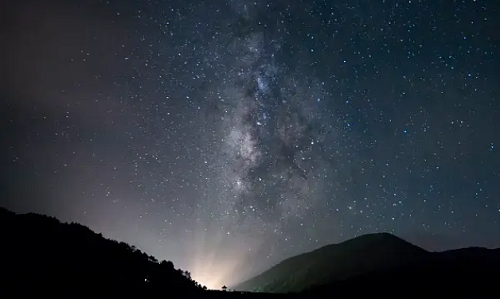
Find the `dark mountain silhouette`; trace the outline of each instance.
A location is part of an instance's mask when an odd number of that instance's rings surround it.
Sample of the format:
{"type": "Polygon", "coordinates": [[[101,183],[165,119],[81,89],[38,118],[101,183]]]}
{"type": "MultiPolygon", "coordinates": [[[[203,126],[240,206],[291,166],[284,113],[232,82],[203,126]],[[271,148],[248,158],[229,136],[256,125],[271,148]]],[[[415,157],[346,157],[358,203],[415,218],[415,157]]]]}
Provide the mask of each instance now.
{"type": "Polygon", "coordinates": [[[428,252],[390,234],[383,233],[366,235],[349,240],[339,244],[328,245],[319,249],[290,258],[282,262],[259,275],[232,288],[238,290],[264,292],[298,292],[316,285],[324,284],[335,280],[348,278],[383,267],[397,266],[402,263],[406,263],[420,259],[428,252]]]}
{"type": "Polygon", "coordinates": [[[131,297],[208,298],[302,298],[361,297],[378,298],[403,297],[500,298],[500,290],[497,286],[500,275],[500,249],[469,248],[442,252],[429,252],[387,233],[366,235],[338,244],[326,246],[317,250],[290,258],[258,276],[230,289],[259,291],[259,293],[208,291],[191,279],[189,272],[174,268],[174,264],[169,261],[158,262],[155,258],[125,243],[106,239],[83,225],[61,223],[56,218],[35,214],[16,214],[0,208],[0,298],[27,297],[101,298],[131,297]]]}
{"type": "Polygon", "coordinates": [[[500,290],[497,285],[500,277],[500,249],[467,248],[442,252],[429,252],[426,257],[418,263],[404,264],[395,268],[383,269],[358,275],[347,280],[340,280],[319,286],[313,287],[303,292],[305,297],[318,298],[331,294],[341,297],[363,297],[367,296],[381,298],[447,298],[500,298],[500,290]]]}
{"type": "Polygon", "coordinates": [[[155,258],[125,243],[106,239],[83,225],[73,223],[69,224],[63,223],[54,218],[36,214],[15,214],[0,207],[0,298],[21,297],[34,297],[34,295],[47,294],[66,297],[114,297],[137,294],[143,297],[149,293],[165,293],[198,294],[203,288],[190,278],[189,272],[174,268],[173,262],[167,261],[158,262],[155,258]]]}
{"type": "Polygon", "coordinates": [[[366,296],[379,296],[384,297],[399,296],[408,297],[439,294],[447,297],[452,294],[460,299],[465,295],[476,297],[500,295],[500,290],[494,288],[493,280],[500,278],[500,249],[469,248],[442,252],[429,252],[388,233],[380,233],[361,236],[339,244],[329,245],[308,253],[289,258],[261,274],[232,288],[244,291],[283,292],[302,292],[306,297],[343,296],[349,297],[366,296]]]}

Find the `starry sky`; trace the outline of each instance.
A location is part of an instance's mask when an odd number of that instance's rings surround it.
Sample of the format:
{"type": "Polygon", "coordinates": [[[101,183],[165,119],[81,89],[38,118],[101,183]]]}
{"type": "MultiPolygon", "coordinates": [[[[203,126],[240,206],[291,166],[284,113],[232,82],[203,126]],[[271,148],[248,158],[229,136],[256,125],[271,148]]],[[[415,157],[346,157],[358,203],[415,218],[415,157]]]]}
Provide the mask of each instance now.
{"type": "Polygon", "coordinates": [[[35,212],[81,223],[110,238],[125,241],[161,259],[172,260],[176,266],[190,271],[195,279],[211,287],[235,283],[265,269],[287,257],[366,233],[388,231],[432,251],[468,246],[500,247],[500,20],[500,4],[494,0],[392,0],[286,1],[282,0],[146,1],[2,1],[0,97],[0,205],[17,212],[35,212]]]}

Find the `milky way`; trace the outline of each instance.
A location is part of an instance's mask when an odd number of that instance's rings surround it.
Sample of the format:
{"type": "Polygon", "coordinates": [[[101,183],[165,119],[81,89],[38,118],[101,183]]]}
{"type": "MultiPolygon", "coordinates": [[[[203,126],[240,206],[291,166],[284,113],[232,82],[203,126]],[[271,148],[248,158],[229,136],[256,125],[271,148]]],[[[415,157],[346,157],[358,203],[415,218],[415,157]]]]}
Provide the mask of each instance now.
{"type": "MultiPolygon", "coordinates": [[[[324,138],[336,138],[332,132],[334,119],[320,110],[321,99],[327,97],[319,81],[311,77],[304,80],[298,72],[277,61],[276,57],[282,55],[279,37],[253,30],[249,32],[235,33],[233,39],[228,41],[226,36],[213,42],[219,47],[211,52],[215,58],[209,62],[219,66],[217,70],[221,75],[210,86],[213,96],[207,99],[212,107],[209,113],[214,119],[220,141],[216,142],[217,157],[212,169],[216,174],[215,190],[221,190],[216,201],[204,204],[203,211],[210,211],[219,219],[223,219],[221,227],[229,234],[239,235],[250,228],[257,233],[257,245],[275,236],[287,222],[300,219],[309,213],[323,195],[320,187],[328,178],[328,168],[322,146],[324,138]]],[[[238,255],[237,260],[245,260],[249,254],[244,252],[238,255]]]]}
{"type": "Polygon", "coordinates": [[[18,212],[36,212],[82,223],[110,238],[126,241],[159,258],[172,260],[176,266],[191,271],[194,278],[211,287],[234,284],[290,256],[370,232],[388,231],[433,251],[466,246],[500,246],[500,197],[498,144],[500,140],[499,67],[498,1],[258,1],[238,0],[216,1],[60,1],[41,4],[37,1],[12,1],[0,32],[4,43],[0,63],[5,66],[0,78],[0,164],[0,205],[18,212]]]}
{"type": "Polygon", "coordinates": [[[221,116],[223,139],[223,148],[225,164],[224,175],[230,199],[235,201],[236,211],[262,218],[267,214],[272,214],[270,218],[280,221],[288,215],[298,216],[301,209],[307,210],[311,192],[315,189],[313,185],[317,176],[314,166],[318,164],[321,154],[313,149],[321,146],[318,137],[325,137],[317,132],[320,128],[321,116],[316,106],[317,100],[324,96],[315,88],[309,90],[310,82],[300,82],[294,72],[279,66],[273,61],[276,49],[272,48],[267,54],[264,45],[276,43],[262,34],[253,33],[235,40],[235,49],[231,49],[229,53],[234,53],[234,61],[226,61],[220,62],[226,67],[230,66],[227,71],[228,77],[224,78],[219,103],[224,111],[221,116]],[[283,73],[287,73],[287,78],[282,78],[283,73]],[[300,90],[302,86],[307,86],[304,90],[300,90]]]}

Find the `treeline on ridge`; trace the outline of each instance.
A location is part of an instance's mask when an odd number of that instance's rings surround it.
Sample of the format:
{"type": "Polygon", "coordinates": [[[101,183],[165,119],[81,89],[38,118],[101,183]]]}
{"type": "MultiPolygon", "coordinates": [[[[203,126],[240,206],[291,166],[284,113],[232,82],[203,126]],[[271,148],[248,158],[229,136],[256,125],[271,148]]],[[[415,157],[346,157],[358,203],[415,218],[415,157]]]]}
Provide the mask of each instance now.
{"type": "Polygon", "coordinates": [[[136,293],[143,295],[147,293],[172,293],[193,294],[205,289],[192,279],[189,272],[175,268],[171,261],[159,261],[136,248],[125,243],[107,239],[84,226],[76,223],[62,223],[55,218],[37,214],[16,214],[0,207],[0,269],[0,279],[4,287],[0,292],[15,292],[15,296],[46,293],[64,295],[68,297],[102,294],[117,295],[124,293],[128,295],[136,293]]]}

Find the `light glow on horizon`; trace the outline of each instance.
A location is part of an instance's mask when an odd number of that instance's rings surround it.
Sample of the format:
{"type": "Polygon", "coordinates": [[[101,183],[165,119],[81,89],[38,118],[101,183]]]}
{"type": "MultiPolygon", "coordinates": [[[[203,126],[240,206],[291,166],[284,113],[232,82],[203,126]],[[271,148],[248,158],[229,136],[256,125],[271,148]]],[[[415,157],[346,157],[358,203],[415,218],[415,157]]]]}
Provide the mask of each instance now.
{"type": "Polygon", "coordinates": [[[252,264],[250,261],[253,257],[255,252],[252,248],[258,249],[263,242],[253,239],[253,242],[248,238],[225,233],[219,231],[210,233],[205,230],[201,230],[196,233],[192,255],[193,259],[189,267],[193,279],[203,286],[213,290],[221,290],[224,285],[229,288],[242,281],[248,278],[252,269],[252,264]]]}

